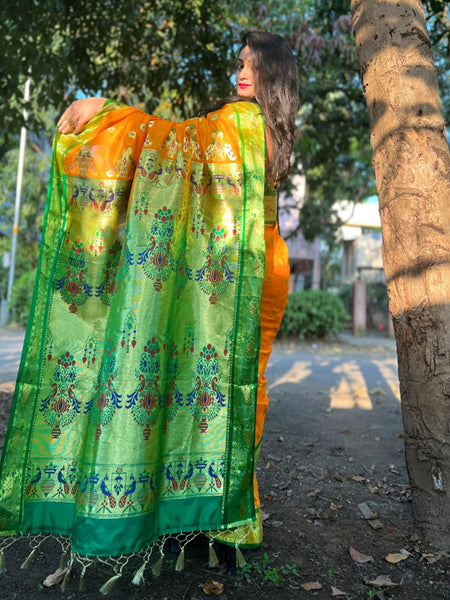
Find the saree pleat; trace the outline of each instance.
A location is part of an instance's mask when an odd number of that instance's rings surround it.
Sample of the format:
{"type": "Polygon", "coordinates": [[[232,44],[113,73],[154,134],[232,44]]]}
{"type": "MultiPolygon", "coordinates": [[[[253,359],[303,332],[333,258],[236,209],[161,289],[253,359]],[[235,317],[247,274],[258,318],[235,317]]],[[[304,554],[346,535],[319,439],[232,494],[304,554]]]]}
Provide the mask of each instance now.
{"type": "MultiPolygon", "coordinates": [[[[272,346],[281,323],[282,317],[286,307],[289,287],[289,277],[290,271],[287,246],[278,231],[277,221],[265,225],[265,273],[263,283],[260,317],[260,326],[261,334],[258,361],[258,382],[256,403],[255,438],[255,465],[258,459],[261,447],[264,423],[269,404],[265,372],[272,350],[272,346]]],[[[249,524],[213,534],[214,539],[227,544],[242,547],[257,547],[261,545],[263,536],[257,480],[254,473],[254,490],[255,520],[249,524]]]]}
{"type": "Polygon", "coordinates": [[[56,136],[37,280],[1,466],[0,485],[0,535],[50,533],[70,536],[73,552],[89,556],[111,556],[138,552],[165,534],[233,529],[255,522],[254,473],[261,302],[265,264],[264,219],[264,124],[258,105],[243,102],[229,105],[207,116],[177,123],[156,118],[131,108],[109,104],[77,136],[56,136]]]}

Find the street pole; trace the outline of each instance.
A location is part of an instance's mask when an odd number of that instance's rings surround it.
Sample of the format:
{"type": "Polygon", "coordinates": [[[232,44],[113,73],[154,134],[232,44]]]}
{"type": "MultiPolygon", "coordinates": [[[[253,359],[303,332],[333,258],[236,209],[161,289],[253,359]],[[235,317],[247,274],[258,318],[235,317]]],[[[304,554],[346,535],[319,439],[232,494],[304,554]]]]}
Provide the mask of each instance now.
{"type": "MultiPolygon", "coordinates": [[[[28,117],[28,112],[24,106],[23,112],[24,124],[21,128],[20,139],[18,167],[16,184],[15,207],[14,218],[11,242],[11,253],[6,306],[2,306],[1,315],[1,326],[6,325],[9,315],[9,304],[11,297],[11,293],[14,281],[15,267],[15,263],[19,225],[20,210],[23,175],[27,133],[26,124],[28,117]]],[[[30,92],[31,76],[29,75],[25,83],[24,96],[25,107],[28,102],[30,97],[30,92]]]]}

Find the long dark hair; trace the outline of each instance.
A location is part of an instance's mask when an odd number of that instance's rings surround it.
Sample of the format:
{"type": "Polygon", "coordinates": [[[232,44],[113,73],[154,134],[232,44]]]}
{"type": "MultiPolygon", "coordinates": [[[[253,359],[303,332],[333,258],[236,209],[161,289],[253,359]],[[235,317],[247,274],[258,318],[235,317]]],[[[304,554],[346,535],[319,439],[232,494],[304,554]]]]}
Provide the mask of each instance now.
{"type": "MultiPolygon", "coordinates": [[[[272,142],[272,154],[267,162],[266,176],[277,188],[287,178],[290,167],[290,161],[293,145],[296,119],[298,111],[298,76],[296,63],[290,46],[284,38],[276,34],[256,30],[252,30],[242,35],[239,53],[245,46],[249,46],[251,52],[252,68],[254,74],[256,95],[254,99],[261,107],[266,126],[272,142]]],[[[198,113],[204,115],[208,112],[216,110],[231,102],[248,101],[252,100],[234,95],[220,100],[212,106],[204,109],[198,113]]]]}
{"type": "Polygon", "coordinates": [[[298,111],[298,75],[296,63],[290,46],[284,38],[276,34],[256,30],[244,33],[242,37],[239,52],[246,46],[250,47],[253,73],[255,79],[256,101],[261,107],[265,121],[265,125],[271,138],[273,148],[272,155],[269,160],[266,176],[278,187],[287,178],[290,167],[290,160],[294,141],[295,123],[298,111]]]}

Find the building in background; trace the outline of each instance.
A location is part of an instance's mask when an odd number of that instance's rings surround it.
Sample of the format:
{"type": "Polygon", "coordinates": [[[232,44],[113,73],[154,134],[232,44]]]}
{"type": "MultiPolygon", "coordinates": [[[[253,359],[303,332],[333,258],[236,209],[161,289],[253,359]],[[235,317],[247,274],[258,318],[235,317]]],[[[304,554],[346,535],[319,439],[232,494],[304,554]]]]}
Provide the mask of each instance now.
{"type": "Polygon", "coordinates": [[[303,176],[295,175],[292,179],[293,183],[291,195],[281,194],[279,201],[279,220],[280,234],[285,240],[288,247],[290,266],[291,270],[289,292],[297,292],[307,288],[320,289],[320,239],[316,238],[313,242],[306,241],[298,227],[300,215],[300,211],[304,201],[305,189],[305,181],[303,176]]]}
{"type": "Polygon", "coordinates": [[[342,244],[341,283],[351,283],[358,279],[363,279],[368,282],[385,284],[381,250],[382,242],[381,225],[377,200],[370,199],[359,203],[344,200],[336,203],[334,209],[337,216],[344,224],[340,230],[342,244]]]}

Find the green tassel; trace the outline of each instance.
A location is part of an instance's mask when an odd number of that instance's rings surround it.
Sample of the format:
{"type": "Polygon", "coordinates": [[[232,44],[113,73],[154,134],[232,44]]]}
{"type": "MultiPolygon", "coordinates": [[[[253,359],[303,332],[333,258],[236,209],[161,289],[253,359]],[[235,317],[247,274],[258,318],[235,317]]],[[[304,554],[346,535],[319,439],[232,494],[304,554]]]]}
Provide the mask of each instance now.
{"type": "Polygon", "coordinates": [[[137,570],[133,577],[132,582],[135,585],[141,585],[144,581],[144,572],[146,568],[147,564],[147,561],[144,561],[140,568],[137,570]]]}
{"type": "Polygon", "coordinates": [[[181,572],[184,570],[185,562],[185,551],[183,546],[177,559],[175,569],[176,572],[181,572]]]}
{"type": "Polygon", "coordinates": [[[87,569],[83,568],[81,574],[79,584],[79,592],[82,593],[86,592],[86,570],[87,569]]]}
{"type": "Polygon", "coordinates": [[[215,551],[212,540],[209,544],[209,567],[217,567],[219,564],[219,562],[216,551],[215,551]]]}
{"type": "Polygon", "coordinates": [[[67,552],[62,552],[60,559],[59,569],[63,569],[66,567],[67,563],[67,552]]]}
{"type": "Polygon", "coordinates": [[[36,548],[33,548],[30,553],[21,566],[21,569],[25,569],[29,567],[31,565],[35,558],[36,552],[36,548]]]}
{"type": "Polygon", "coordinates": [[[101,587],[99,591],[104,595],[105,595],[109,594],[115,584],[117,580],[121,578],[121,574],[119,574],[112,577],[101,587]]]}
{"type": "Polygon", "coordinates": [[[246,565],[246,561],[243,554],[239,548],[240,547],[236,546],[236,567],[238,568],[242,568],[246,565]]]}
{"type": "Polygon", "coordinates": [[[61,585],[61,589],[64,593],[65,592],[70,578],[71,568],[71,566],[69,566],[65,575],[62,581],[61,585]]]}
{"type": "Polygon", "coordinates": [[[164,556],[162,554],[159,559],[157,561],[152,567],[152,572],[154,576],[159,576],[161,573],[162,564],[164,556]]]}
{"type": "Polygon", "coordinates": [[[4,550],[2,549],[0,553],[0,573],[2,573],[6,572],[6,563],[4,550]]]}

